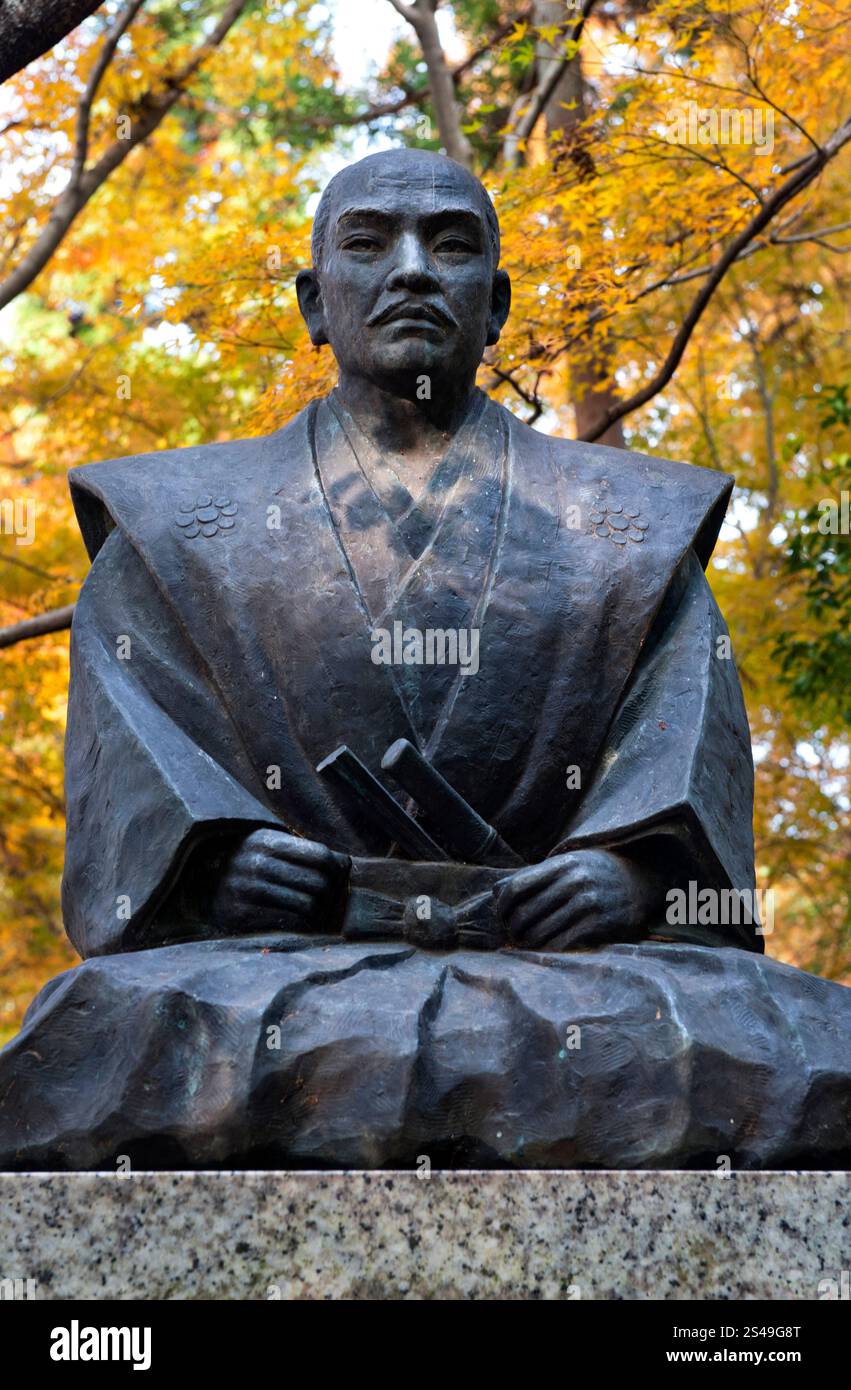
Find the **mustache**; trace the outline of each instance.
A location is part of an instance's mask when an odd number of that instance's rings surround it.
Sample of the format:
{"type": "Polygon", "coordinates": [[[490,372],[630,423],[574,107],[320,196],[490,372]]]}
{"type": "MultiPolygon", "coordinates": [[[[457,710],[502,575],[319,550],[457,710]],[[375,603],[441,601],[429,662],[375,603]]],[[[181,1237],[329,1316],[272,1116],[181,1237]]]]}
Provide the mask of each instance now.
{"type": "Polygon", "coordinates": [[[397,300],[376,309],[366,320],[366,326],[377,326],[398,317],[408,317],[419,318],[446,327],[457,327],[457,321],[448,309],[433,302],[406,298],[397,300]]]}

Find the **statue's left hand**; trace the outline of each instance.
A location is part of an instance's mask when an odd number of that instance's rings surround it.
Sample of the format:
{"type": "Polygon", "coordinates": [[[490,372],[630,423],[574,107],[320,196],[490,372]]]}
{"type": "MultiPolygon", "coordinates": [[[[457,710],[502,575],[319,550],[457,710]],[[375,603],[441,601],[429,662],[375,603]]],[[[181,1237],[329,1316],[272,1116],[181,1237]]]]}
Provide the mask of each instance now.
{"type": "Polygon", "coordinates": [[[616,853],[604,850],[575,850],[520,870],[501,882],[495,891],[496,909],[505,926],[511,943],[528,949],[562,951],[609,942],[624,942],[637,939],[660,898],[657,874],[616,853]]]}

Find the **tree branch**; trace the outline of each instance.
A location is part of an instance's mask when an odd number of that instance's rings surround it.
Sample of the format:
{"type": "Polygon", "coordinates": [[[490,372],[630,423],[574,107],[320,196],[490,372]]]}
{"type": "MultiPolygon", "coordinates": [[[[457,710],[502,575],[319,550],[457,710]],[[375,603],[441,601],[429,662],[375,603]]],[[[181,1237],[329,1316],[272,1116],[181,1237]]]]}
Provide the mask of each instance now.
{"type": "Polygon", "coordinates": [[[14,645],[19,642],[70,628],[75,607],[74,603],[44,613],[4,628],[0,628],[0,649],[14,645]]]}
{"type": "Polygon", "coordinates": [[[446,56],[441,43],[436,21],[437,0],[416,0],[410,4],[403,4],[401,0],[389,0],[395,10],[411,24],[419,41],[428,73],[431,96],[441,140],[448,156],[468,168],[472,168],[472,148],[462,128],[461,113],[455,98],[453,73],[446,60],[446,56]]]}
{"type": "Polygon", "coordinates": [[[0,563],[7,564],[20,568],[38,577],[53,583],[68,583],[73,582],[66,576],[53,574],[14,556],[0,554],[0,563]]]}
{"type": "Polygon", "coordinates": [[[100,84],[113,57],[119,42],[143,4],[145,0],[129,0],[106,37],[93,67],[78,109],[75,138],[75,147],[71,177],[71,183],[77,183],[82,176],[87,158],[91,109],[100,84]]]}
{"type": "MultiPolygon", "coordinates": [[[[229,0],[219,22],[178,74],[166,80],[166,85],[160,92],[148,92],[139,104],[141,115],[132,122],[130,137],[124,140],[116,139],[93,166],[77,166],[77,159],[81,148],[85,160],[89,116],[84,103],[91,87],[89,106],[103,74],[98,60],[80,107],[77,130],[77,145],[71,179],[55,205],[41,233],[19,264],[0,286],[0,309],[29,287],[62,242],[82,209],[115,169],[125,161],[130,152],[150,136],[183,94],[185,86],[211,52],[218,47],[247,4],[248,0],[229,0]]],[[[105,47],[111,46],[110,58],[114,54],[115,46],[140,6],[143,0],[130,0],[106,40],[105,47]]]]}
{"type": "Polygon", "coordinates": [[[0,7],[0,83],[49,50],[99,7],[101,0],[6,0],[0,7]]]}
{"type": "Polygon", "coordinates": [[[731,242],[712,268],[703,287],[695,298],[672,343],[664,363],[649,383],[630,397],[613,405],[594,425],[580,436],[584,442],[594,442],[615,422],[644,405],[663,389],[678,367],[697,324],[729,268],[782,208],[817,177],[826,165],[851,139],[851,118],[848,118],[823,144],[798,166],[797,170],[767,198],[753,218],[731,242]]]}
{"type": "MultiPolygon", "coordinates": [[[[358,112],[343,117],[325,116],[316,117],[311,124],[321,129],[331,129],[343,125],[348,126],[366,123],[394,114],[431,96],[431,87],[428,82],[417,88],[401,84],[395,84],[401,88],[402,96],[375,103],[358,112]]],[[[529,9],[521,9],[515,16],[498,27],[487,40],[450,69],[453,86],[484,56],[512,32],[516,25],[528,19],[531,13],[529,9]]]]}
{"type": "Polygon", "coordinates": [[[512,130],[507,133],[505,143],[505,162],[508,169],[516,166],[520,145],[528,138],[547,106],[575,55],[574,45],[578,44],[586,21],[596,4],[596,0],[584,0],[582,11],[566,42],[570,53],[554,66],[547,77],[530,99],[531,103],[525,110],[512,130]]]}
{"type": "Polygon", "coordinates": [[[521,399],[531,407],[532,415],[524,422],[530,426],[534,424],[543,412],[544,406],[537,392],[542,373],[539,371],[533,391],[529,392],[518,383],[510,373],[492,364],[490,368],[496,379],[496,384],[503,383],[509,384],[521,399]]]}

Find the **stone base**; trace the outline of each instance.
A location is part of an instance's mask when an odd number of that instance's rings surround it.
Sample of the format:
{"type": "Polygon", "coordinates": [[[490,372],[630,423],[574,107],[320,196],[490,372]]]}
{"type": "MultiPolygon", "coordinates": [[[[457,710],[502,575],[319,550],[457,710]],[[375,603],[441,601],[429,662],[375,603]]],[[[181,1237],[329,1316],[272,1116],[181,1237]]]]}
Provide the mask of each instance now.
{"type": "Polygon", "coordinates": [[[412,1172],[142,1172],[124,1177],[104,1173],[0,1174],[0,1280],[22,1280],[17,1293],[44,1299],[513,1299],[796,1299],[848,1296],[851,1174],[843,1172],[734,1173],[725,1179],[708,1172],[540,1171],[436,1172],[422,1179],[412,1172]]]}

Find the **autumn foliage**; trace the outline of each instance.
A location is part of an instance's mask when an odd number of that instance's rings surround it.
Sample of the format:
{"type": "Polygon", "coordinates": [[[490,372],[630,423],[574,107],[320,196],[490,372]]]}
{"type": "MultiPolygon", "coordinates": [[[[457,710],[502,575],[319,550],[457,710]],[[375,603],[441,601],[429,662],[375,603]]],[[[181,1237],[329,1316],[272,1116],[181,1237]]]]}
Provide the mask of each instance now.
{"type": "MultiPolygon", "coordinates": [[[[122,8],[110,2],[1,89],[0,282],[12,287],[0,320],[0,622],[8,625],[73,602],[88,566],[67,499],[66,470],[87,461],[276,429],[334,379],[329,349],[311,349],[292,292],[295,272],[308,261],[310,215],[318,188],[352,153],[397,142],[457,150],[485,180],[498,209],[515,300],[507,331],[482,368],[480,383],[514,412],[550,432],[607,440],[735,473],[739,488],[710,577],[730,626],[749,711],[758,773],[756,823],[760,885],[776,892],[772,954],[835,978],[851,980],[849,764],[848,640],[851,535],[818,531],[824,503],[849,490],[847,386],[848,123],[841,8],[823,0],[801,5],[765,1],[554,4],[467,0],[439,7],[439,51],[428,46],[430,0],[417,0],[413,24],[400,0],[371,0],[397,10],[399,40],[359,91],[346,89],[334,64],[334,10],[308,3],[150,2],[122,8]],[[18,285],[76,177],[80,206],[27,285],[18,285]],[[86,175],[105,159],[115,164],[87,197],[86,175]],[[132,7],[132,17],[104,63],[110,35],[132,7]],[[210,36],[227,9],[229,26],[216,42],[210,36]]],[[[0,658],[0,1041],[12,1035],[34,990],[75,958],[63,936],[57,895],[63,848],[62,747],[68,637],[64,631],[9,645],[0,658]]]]}

